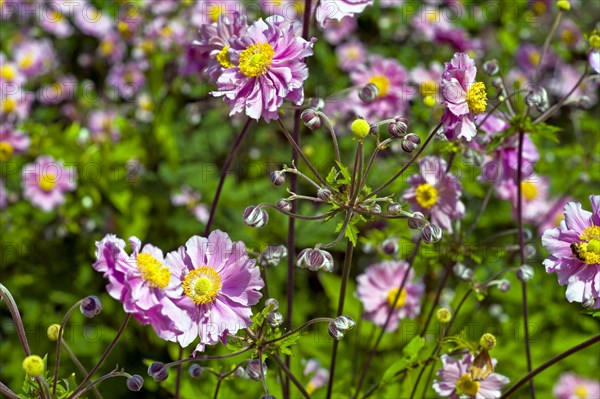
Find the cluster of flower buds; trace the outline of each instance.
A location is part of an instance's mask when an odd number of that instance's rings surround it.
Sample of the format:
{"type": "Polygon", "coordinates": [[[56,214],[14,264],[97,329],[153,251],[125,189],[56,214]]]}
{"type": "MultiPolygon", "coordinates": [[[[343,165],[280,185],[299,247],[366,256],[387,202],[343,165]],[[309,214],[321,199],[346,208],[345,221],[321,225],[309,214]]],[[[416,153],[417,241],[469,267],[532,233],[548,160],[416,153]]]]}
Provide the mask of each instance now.
{"type": "Polygon", "coordinates": [[[276,246],[269,246],[259,255],[258,260],[259,265],[264,267],[271,266],[277,266],[281,260],[287,256],[287,250],[286,246],[282,245],[278,245],[276,246]]]}
{"type": "Polygon", "coordinates": [[[245,224],[251,227],[261,228],[267,224],[269,219],[268,213],[264,209],[254,206],[248,206],[244,211],[243,216],[243,220],[245,224]]]}
{"type": "Polygon", "coordinates": [[[168,377],[169,373],[168,369],[164,363],[160,362],[153,362],[149,367],[147,371],[148,375],[156,382],[161,382],[165,381],[168,377]]]}
{"type": "Polygon", "coordinates": [[[429,223],[421,231],[421,237],[426,243],[430,244],[438,242],[441,240],[443,233],[440,227],[436,225],[429,223]]]}
{"type": "Polygon", "coordinates": [[[102,305],[100,299],[96,296],[92,295],[83,299],[80,304],[80,310],[83,315],[89,318],[93,318],[100,313],[102,309],[102,305]]]}
{"type": "Polygon", "coordinates": [[[139,375],[135,374],[136,375],[132,375],[128,378],[127,379],[126,384],[128,389],[135,392],[140,391],[143,386],[144,382],[143,378],[139,375]]]}
{"type": "Polygon", "coordinates": [[[402,138],[406,135],[407,129],[408,131],[407,119],[400,116],[395,116],[394,121],[388,124],[387,129],[390,135],[395,138],[402,138]]]}
{"type": "Polygon", "coordinates": [[[279,327],[283,323],[284,319],[282,314],[278,312],[279,304],[277,300],[273,298],[268,298],[265,302],[265,309],[269,312],[266,317],[267,323],[271,328],[275,328],[279,327]]]}
{"type": "Polygon", "coordinates": [[[354,327],[355,323],[353,319],[349,317],[344,315],[339,315],[341,316],[336,317],[333,321],[329,323],[329,334],[337,341],[341,340],[344,337],[345,333],[354,327]]]}
{"type": "Polygon", "coordinates": [[[280,186],[284,184],[286,180],[284,172],[277,170],[273,171],[270,175],[270,180],[272,184],[276,186],[280,186]]]}
{"type": "Polygon", "coordinates": [[[300,268],[305,268],[314,271],[322,270],[326,272],[333,272],[334,263],[332,255],[328,252],[324,250],[318,249],[304,249],[298,254],[297,261],[297,266],[300,268]]]}
{"type": "Polygon", "coordinates": [[[252,359],[248,364],[246,368],[246,376],[253,380],[261,380],[267,373],[267,367],[266,363],[262,362],[258,359],[252,359]]]}
{"type": "Polygon", "coordinates": [[[305,125],[307,127],[311,130],[315,130],[320,128],[322,124],[321,119],[319,115],[317,110],[313,108],[307,108],[301,113],[301,118],[305,125]]]}
{"type": "Polygon", "coordinates": [[[401,210],[402,212],[402,205],[398,203],[390,203],[387,207],[387,212],[391,214],[398,214],[401,210]]]}

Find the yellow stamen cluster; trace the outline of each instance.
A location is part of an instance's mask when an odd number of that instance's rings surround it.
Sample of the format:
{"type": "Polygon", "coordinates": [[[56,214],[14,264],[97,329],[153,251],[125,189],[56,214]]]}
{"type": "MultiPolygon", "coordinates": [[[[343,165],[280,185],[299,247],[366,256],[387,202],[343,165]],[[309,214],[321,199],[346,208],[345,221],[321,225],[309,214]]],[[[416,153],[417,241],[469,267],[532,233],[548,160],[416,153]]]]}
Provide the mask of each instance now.
{"type": "Polygon", "coordinates": [[[584,229],[580,235],[581,243],[573,243],[571,247],[576,257],[587,264],[596,265],[600,265],[600,226],[591,226],[584,229]]]}
{"type": "Polygon", "coordinates": [[[42,190],[47,192],[52,190],[56,185],[58,181],[57,177],[52,173],[47,172],[42,174],[39,180],[39,186],[42,190]]]}
{"type": "Polygon", "coordinates": [[[100,45],[100,52],[103,56],[107,56],[111,55],[114,50],[114,45],[112,41],[110,40],[103,40],[100,45]]]}
{"type": "MultiPolygon", "coordinates": [[[[397,309],[402,307],[405,305],[407,296],[407,291],[403,288],[399,296],[395,306],[394,309],[397,309]]],[[[388,292],[387,297],[387,302],[390,307],[394,306],[394,301],[396,297],[398,294],[398,288],[393,288],[388,292]]]]}
{"type": "Polygon", "coordinates": [[[369,79],[368,83],[374,84],[377,88],[379,92],[378,97],[384,97],[388,95],[390,86],[391,85],[389,80],[386,76],[382,75],[374,75],[369,79]]]}
{"type": "Polygon", "coordinates": [[[23,369],[26,374],[31,377],[37,377],[42,375],[44,370],[44,362],[42,358],[36,355],[30,355],[25,358],[22,364],[23,369]]]}
{"type": "Polygon", "coordinates": [[[526,201],[531,201],[538,197],[538,190],[535,184],[527,181],[522,181],[521,186],[522,193],[526,201]]]}
{"type": "Polygon", "coordinates": [[[33,64],[34,58],[32,54],[27,54],[26,56],[19,60],[19,67],[22,69],[26,69],[30,68],[33,64]]]}
{"type": "Polygon", "coordinates": [[[249,77],[256,77],[265,74],[271,65],[274,55],[274,49],[269,43],[260,43],[251,45],[240,53],[239,64],[240,72],[249,77]]]}
{"type": "Polygon", "coordinates": [[[223,68],[227,69],[235,66],[231,61],[229,56],[228,51],[230,47],[231,46],[227,45],[223,47],[223,49],[217,54],[216,58],[217,60],[223,68]]]}
{"type": "Polygon", "coordinates": [[[15,68],[11,65],[7,64],[5,64],[0,67],[0,76],[3,80],[12,81],[16,76],[16,72],[15,68]]]}
{"type": "Polygon", "coordinates": [[[367,136],[371,129],[370,123],[363,119],[358,119],[354,120],[351,125],[351,130],[355,138],[361,139],[367,136]]]}
{"type": "Polygon", "coordinates": [[[143,279],[152,287],[163,289],[168,285],[170,278],[170,274],[169,269],[153,256],[147,253],[139,253],[137,257],[137,266],[143,279]]]}
{"type": "Polygon", "coordinates": [[[487,94],[485,84],[481,82],[475,82],[468,91],[467,96],[467,100],[468,106],[470,111],[476,114],[480,114],[485,112],[487,105],[487,94]]]}
{"type": "Polygon", "coordinates": [[[428,209],[432,207],[436,204],[438,197],[438,192],[436,188],[430,184],[424,183],[417,186],[416,191],[416,200],[419,205],[424,208],[428,209]]]}
{"type": "Polygon", "coordinates": [[[585,399],[589,397],[588,392],[588,391],[585,386],[581,385],[578,385],[574,391],[576,398],[581,399],[585,399]]]}
{"type": "Polygon", "coordinates": [[[478,393],[480,388],[480,384],[478,381],[474,381],[469,373],[463,375],[456,381],[456,390],[458,394],[465,394],[470,396],[474,396],[478,393]]]}
{"type": "Polygon", "coordinates": [[[222,287],[221,277],[211,266],[202,266],[189,272],[182,284],[184,293],[197,305],[201,305],[213,302],[218,295],[222,287]]]}
{"type": "Polygon", "coordinates": [[[14,148],[11,144],[11,143],[4,141],[0,141],[0,161],[6,161],[10,159],[14,153],[14,148]]]}
{"type": "Polygon", "coordinates": [[[3,113],[7,114],[11,113],[15,111],[17,107],[17,102],[14,98],[10,97],[6,97],[2,102],[2,106],[1,104],[0,109],[3,113]]]}

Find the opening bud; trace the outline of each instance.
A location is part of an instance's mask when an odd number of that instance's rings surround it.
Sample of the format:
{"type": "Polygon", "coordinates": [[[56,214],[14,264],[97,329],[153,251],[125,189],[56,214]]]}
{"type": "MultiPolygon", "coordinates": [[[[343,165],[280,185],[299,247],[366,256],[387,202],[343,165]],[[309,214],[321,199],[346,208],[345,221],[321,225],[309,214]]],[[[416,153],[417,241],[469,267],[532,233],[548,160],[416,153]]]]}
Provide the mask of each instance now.
{"type": "Polygon", "coordinates": [[[408,153],[412,152],[418,148],[421,142],[420,138],[417,134],[413,133],[408,133],[404,138],[401,145],[402,150],[408,153]]]}
{"type": "Polygon", "coordinates": [[[547,92],[543,87],[536,86],[530,90],[525,99],[526,104],[530,107],[536,108],[539,112],[543,112],[548,109],[549,105],[548,97],[547,92]]]}
{"type": "Polygon", "coordinates": [[[270,175],[270,180],[274,186],[280,186],[285,183],[286,179],[285,177],[285,173],[284,173],[280,171],[273,171],[270,175]]]}
{"type": "Polygon", "coordinates": [[[421,232],[421,236],[424,241],[429,244],[435,243],[440,241],[442,237],[443,233],[440,227],[436,225],[432,224],[427,224],[421,232]]]}
{"type": "Polygon", "coordinates": [[[284,212],[291,212],[292,208],[292,204],[288,201],[285,199],[280,199],[276,205],[278,209],[284,212]]]}
{"type": "Polygon", "coordinates": [[[387,206],[387,212],[391,214],[395,214],[399,213],[402,209],[402,205],[398,203],[392,203],[387,206]]]}
{"type": "Polygon", "coordinates": [[[244,211],[243,216],[243,220],[245,224],[251,227],[260,228],[267,224],[269,219],[268,215],[266,211],[258,207],[254,206],[248,206],[244,211]]]}
{"type": "Polygon", "coordinates": [[[83,299],[80,305],[80,310],[83,315],[89,318],[93,318],[100,313],[102,309],[102,305],[100,299],[96,296],[92,295],[83,299]]]}
{"type": "Polygon", "coordinates": [[[332,255],[328,252],[324,250],[318,249],[305,249],[299,253],[297,260],[297,266],[301,268],[306,268],[312,271],[317,271],[321,269],[326,272],[332,272],[334,264],[332,255]]]}
{"type": "Polygon", "coordinates": [[[301,118],[305,125],[306,126],[311,130],[315,130],[321,127],[321,119],[316,110],[312,108],[307,108],[302,112],[301,117],[301,118]]]}
{"type": "Polygon", "coordinates": [[[351,329],[355,326],[355,323],[353,319],[349,317],[344,315],[339,315],[341,316],[336,317],[332,323],[334,323],[337,329],[343,332],[344,333],[351,329]]]}
{"type": "Polygon", "coordinates": [[[269,246],[259,255],[258,260],[259,265],[264,267],[269,266],[277,266],[283,258],[287,257],[287,248],[283,245],[276,246],[269,246]]]}
{"type": "Polygon", "coordinates": [[[268,298],[265,302],[265,308],[268,308],[271,312],[275,312],[278,311],[279,308],[279,304],[277,300],[273,298],[268,298]]]}
{"type": "Polygon", "coordinates": [[[278,312],[271,312],[266,316],[267,324],[272,328],[276,328],[282,325],[284,319],[282,314],[278,312]]]}
{"type": "Polygon", "coordinates": [[[388,131],[392,137],[394,137],[398,138],[403,137],[406,133],[408,128],[407,121],[405,118],[399,117],[395,117],[395,121],[391,123],[387,126],[388,131]]]}
{"type": "Polygon", "coordinates": [[[267,372],[267,367],[266,363],[262,362],[258,359],[252,359],[248,364],[246,370],[246,375],[251,379],[256,380],[260,380],[264,376],[266,376],[267,372]]]}

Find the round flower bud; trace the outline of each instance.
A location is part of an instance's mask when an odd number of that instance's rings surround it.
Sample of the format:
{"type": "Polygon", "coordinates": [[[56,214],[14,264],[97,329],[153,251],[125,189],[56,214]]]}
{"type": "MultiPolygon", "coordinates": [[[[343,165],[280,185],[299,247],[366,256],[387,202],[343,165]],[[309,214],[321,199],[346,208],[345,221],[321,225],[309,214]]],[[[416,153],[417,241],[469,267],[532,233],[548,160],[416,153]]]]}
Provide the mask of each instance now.
{"type": "Polygon", "coordinates": [[[431,108],[435,106],[436,104],[436,100],[433,96],[429,95],[428,95],[424,97],[423,102],[425,106],[431,108]]]}
{"type": "Polygon", "coordinates": [[[321,269],[326,272],[332,272],[334,263],[332,255],[326,251],[318,249],[305,249],[299,253],[297,260],[297,266],[301,268],[306,268],[312,271],[317,271],[321,269]]]}
{"type": "Polygon", "coordinates": [[[499,71],[499,65],[497,59],[492,59],[494,60],[489,60],[484,63],[483,66],[483,72],[490,76],[496,75],[499,71]]]}
{"type": "Polygon", "coordinates": [[[80,310],[83,315],[89,318],[93,318],[100,313],[102,309],[102,305],[100,299],[96,296],[92,295],[83,299],[80,304],[80,310]]]}
{"type": "Polygon", "coordinates": [[[339,315],[341,316],[336,317],[333,322],[338,330],[344,333],[353,328],[355,324],[354,320],[353,319],[349,317],[344,315],[339,315]]]}
{"type": "Polygon", "coordinates": [[[330,322],[328,330],[329,334],[334,340],[338,341],[344,338],[344,333],[338,329],[334,322],[330,322]]]}
{"type": "Polygon", "coordinates": [[[30,377],[37,377],[42,375],[44,371],[44,362],[42,358],[36,355],[31,355],[26,357],[23,361],[22,366],[25,373],[30,377]]]}
{"type": "Polygon", "coordinates": [[[392,203],[387,206],[387,212],[391,214],[395,214],[399,213],[402,209],[402,205],[398,203],[392,203]]]}
{"type": "Polygon", "coordinates": [[[276,328],[282,325],[284,319],[282,314],[278,312],[271,312],[266,316],[267,324],[272,328],[276,328]]]}
{"type": "Polygon", "coordinates": [[[269,246],[262,252],[258,258],[258,264],[264,267],[269,266],[277,266],[283,258],[287,256],[287,248],[283,245],[276,246],[269,246]]]}
{"type": "Polygon", "coordinates": [[[568,11],[571,9],[571,5],[569,1],[567,0],[558,0],[557,3],[558,8],[563,11],[568,11]]]}
{"type": "Polygon", "coordinates": [[[273,298],[268,298],[265,302],[265,308],[268,308],[271,312],[275,312],[278,311],[279,308],[279,304],[277,300],[273,298]]]}
{"type": "Polygon", "coordinates": [[[370,103],[374,101],[379,95],[379,89],[376,84],[370,83],[364,86],[363,86],[359,92],[359,96],[360,100],[366,103],[370,103]]]}
{"type": "Polygon", "coordinates": [[[414,133],[408,133],[404,138],[401,145],[402,150],[408,153],[412,152],[418,148],[421,142],[421,140],[419,136],[414,133]]]}
{"type": "Polygon", "coordinates": [[[144,382],[143,378],[139,375],[135,374],[128,378],[127,379],[126,383],[127,387],[130,391],[136,391],[134,392],[140,391],[143,386],[144,382]]]}
{"type": "Polygon", "coordinates": [[[156,382],[160,382],[164,381],[168,378],[169,374],[168,369],[165,365],[164,363],[158,362],[154,362],[149,366],[148,371],[147,370],[149,376],[156,382]]]}
{"type": "Polygon", "coordinates": [[[502,292],[506,292],[511,289],[511,284],[508,280],[504,279],[503,279],[499,281],[497,285],[498,289],[502,292]]]}
{"type": "Polygon", "coordinates": [[[285,183],[286,180],[285,175],[286,174],[281,171],[273,171],[270,175],[270,179],[273,185],[278,186],[280,186],[285,183]]]}
{"type": "Polygon", "coordinates": [[[436,315],[437,318],[440,323],[448,323],[451,319],[451,313],[448,309],[444,308],[441,308],[437,310],[436,315]]]}
{"type": "Polygon", "coordinates": [[[536,108],[539,112],[543,112],[548,109],[549,105],[547,91],[542,87],[537,86],[531,89],[525,98],[526,104],[530,107],[536,108]]]}
{"type": "Polygon", "coordinates": [[[291,212],[292,208],[292,204],[288,201],[285,199],[280,199],[276,205],[278,209],[284,212],[291,212]]]}
{"type": "Polygon", "coordinates": [[[373,214],[379,214],[383,211],[382,210],[380,205],[375,203],[376,204],[371,205],[369,209],[369,211],[373,214]]]}
{"type": "Polygon", "coordinates": [[[311,108],[307,108],[302,112],[301,117],[302,120],[307,127],[311,130],[315,130],[321,127],[321,121],[320,117],[315,109],[311,108]]]}
{"type": "Polygon", "coordinates": [[[456,263],[453,267],[453,271],[455,275],[456,276],[461,279],[465,281],[471,281],[473,277],[473,273],[472,269],[468,268],[464,264],[460,263],[456,263]]]}
{"type": "Polygon", "coordinates": [[[382,242],[381,245],[381,249],[385,254],[390,255],[398,254],[399,248],[398,240],[394,238],[388,238],[382,242]]]}
{"type": "Polygon", "coordinates": [[[60,326],[59,324],[53,324],[48,327],[47,332],[48,339],[51,341],[57,341],[59,336],[60,326]]]}
{"type": "Polygon", "coordinates": [[[489,350],[493,349],[496,344],[496,339],[494,335],[490,333],[486,333],[484,334],[483,334],[480,340],[480,346],[484,349],[489,350]]]}
{"type": "Polygon", "coordinates": [[[421,212],[414,212],[412,217],[408,217],[408,226],[412,229],[420,229],[422,228],[428,223],[424,216],[421,212]]]}
{"type": "Polygon", "coordinates": [[[188,375],[192,378],[196,379],[201,377],[203,373],[202,367],[200,365],[196,364],[193,364],[189,366],[188,371],[188,375]]]}
{"type": "Polygon", "coordinates": [[[260,380],[264,376],[266,376],[267,372],[267,367],[266,363],[262,362],[258,359],[252,359],[248,364],[246,370],[246,375],[251,379],[256,380],[260,380]],[[262,371],[260,370],[262,365],[262,371]]]}
{"type": "Polygon", "coordinates": [[[425,226],[421,232],[421,236],[424,241],[429,244],[434,243],[435,243],[441,240],[443,234],[441,228],[433,224],[429,224],[425,226]]]}
{"type": "Polygon", "coordinates": [[[354,120],[351,125],[351,130],[355,138],[360,139],[364,138],[365,137],[370,133],[371,129],[371,125],[366,120],[362,119],[358,119],[354,120]]]}
{"type": "Polygon", "coordinates": [[[248,206],[244,211],[243,216],[243,220],[245,224],[249,226],[258,228],[262,227],[267,224],[269,219],[268,215],[266,211],[260,208],[253,206],[248,206]]]}
{"type": "Polygon", "coordinates": [[[532,279],[534,275],[534,270],[530,265],[524,264],[517,269],[516,274],[520,281],[526,282],[532,279]]]}
{"type": "Polygon", "coordinates": [[[322,200],[325,201],[329,200],[330,196],[331,198],[332,193],[330,189],[326,187],[321,187],[317,192],[317,197],[322,200]]]}

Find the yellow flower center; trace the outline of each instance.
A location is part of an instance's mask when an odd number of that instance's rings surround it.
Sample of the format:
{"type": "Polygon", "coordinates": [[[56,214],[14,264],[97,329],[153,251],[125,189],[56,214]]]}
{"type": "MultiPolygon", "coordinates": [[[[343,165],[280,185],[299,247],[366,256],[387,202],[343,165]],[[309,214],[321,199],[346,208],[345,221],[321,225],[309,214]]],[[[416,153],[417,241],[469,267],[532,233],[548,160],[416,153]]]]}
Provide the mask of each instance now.
{"type": "Polygon", "coordinates": [[[207,13],[209,18],[212,22],[217,22],[219,18],[219,17],[222,13],[222,11],[221,6],[217,5],[213,5],[207,13]]]}
{"type": "Polygon", "coordinates": [[[162,28],[161,33],[164,37],[170,37],[173,33],[172,29],[168,26],[166,26],[162,28]]]}
{"type": "Polygon", "coordinates": [[[26,56],[22,58],[19,62],[19,67],[22,69],[27,69],[31,67],[34,59],[32,54],[27,54],[26,56]]]}
{"type": "Polygon", "coordinates": [[[211,266],[202,266],[189,272],[182,284],[184,293],[197,305],[201,305],[213,302],[217,296],[222,286],[221,277],[211,266]]]}
{"type": "Polygon", "coordinates": [[[126,34],[130,33],[129,26],[126,22],[122,21],[119,21],[117,25],[117,27],[121,34],[126,34]]]}
{"type": "Polygon", "coordinates": [[[170,278],[170,272],[168,268],[161,263],[158,259],[147,253],[139,253],[137,257],[137,265],[138,269],[141,273],[142,278],[152,287],[156,287],[163,289],[168,285],[170,278]]]}
{"type": "Polygon", "coordinates": [[[315,385],[311,382],[310,381],[306,388],[307,393],[310,395],[312,395],[316,389],[315,385]]]}
{"type": "Polygon", "coordinates": [[[485,84],[481,82],[475,82],[468,91],[467,96],[467,101],[470,111],[476,114],[480,114],[485,112],[487,104],[487,95],[486,91],[485,84]]]}
{"type": "Polygon", "coordinates": [[[14,153],[14,149],[11,143],[4,141],[0,141],[0,161],[5,161],[10,159],[14,153]]]}
{"type": "Polygon", "coordinates": [[[379,92],[378,97],[383,97],[387,95],[389,91],[390,83],[389,79],[386,76],[382,75],[373,75],[368,82],[373,84],[378,88],[379,92]]]}
{"type": "Polygon", "coordinates": [[[423,100],[425,106],[430,107],[430,108],[435,106],[436,105],[436,101],[434,97],[430,96],[426,96],[423,100]]]}
{"type": "Polygon", "coordinates": [[[568,45],[573,45],[575,42],[575,36],[572,31],[568,29],[564,29],[561,33],[561,38],[564,43],[568,45]]]}
{"type": "Polygon", "coordinates": [[[249,77],[256,77],[265,74],[271,63],[274,56],[274,49],[269,43],[263,43],[259,44],[253,44],[240,53],[239,64],[240,72],[249,77]]]}
{"type": "Polygon", "coordinates": [[[536,185],[532,183],[527,181],[522,181],[521,186],[522,193],[526,201],[531,201],[538,197],[538,191],[536,185]]]}
{"type": "Polygon", "coordinates": [[[480,383],[472,379],[471,375],[467,373],[462,375],[456,382],[456,389],[457,393],[462,394],[466,394],[470,396],[475,396],[479,391],[480,387],[480,383]]]}
{"type": "Polygon", "coordinates": [[[360,54],[360,52],[357,48],[353,47],[349,49],[348,49],[346,54],[347,58],[351,60],[355,60],[359,58],[360,54]]]}
{"type": "Polygon", "coordinates": [[[3,112],[7,114],[15,111],[17,107],[17,103],[15,99],[11,97],[7,97],[9,98],[4,99],[0,108],[3,112]]]}
{"type": "Polygon", "coordinates": [[[235,66],[231,61],[229,57],[228,51],[230,47],[231,46],[227,45],[217,54],[216,58],[217,60],[223,68],[227,69],[235,66]]]}
{"type": "Polygon", "coordinates": [[[571,248],[574,255],[580,260],[587,264],[600,265],[600,226],[591,226],[584,229],[580,235],[581,243],[572,243],[571,248]]]}
{"type": "Polygon", "coordinates": [[[131,84],[135,82],[135,74],[131,71],[127,71],[123,76],[125,82],[129,84],[131,84]]]}
{"type": "Polygon", "coordinates": [[[144,53],[148,54],[154,51],[154,42],[150,40],[145,40],[141,43],[141,47],[144,52],[144,53]]]}
{"type": "Polygon", "coordinates": [[[139,104],[141,109],[147,111],[152,111],[153,109],[153,105],[152,100],[146,97],[142,97],[144,98],[140,98],[139,104]]]}
{"type": "MultiPolygon", "coordinates": [[[[405,304],[407,295],[407,291],[403,288],[399,296],[395,306],[394,309],[402,308],[405,304]]],[[[390,307],[394,307],[394,301],[398,293],[398,288],[393,288],[388,292],[387,297],[387,302],[390,307]]]]}
{"type": "Polygon", "coordinates": [[[15,78],[16,74],[16,72],[15,68],[11,65],[5,64],[0,67],[0,75],[4,80],[11,81],[15,78]]]}
{"type": "Polygon", "coordinates": [[[560,227],[561,220],[562,222],[565,218],[563,213],[558,213],[560,214],[557,214],[554,220],[554,225],[558,227],[559,225],[560,227]]]}
{"type": "Polygon", "coordinates": [[[423,82],[420,86],[420,90],[421,94],[425,97],[430,96],[434,97],[437,93],[437,83],[433,81],[429,81],[423,82]]]}
{"type": "Polygon", "coordinates": [[[100,47],[100,53],[105,56],[107,56],[111,54],[113,52],[114,48],[113,42],[109,40],[105,40],[101,42],[100,47]]]}
{"type": "Polygon", "coordinates": [[[546,12],[547,7],[545,3],[542,1],[538,1],[534,3],[533,7],[532,7],[534,12],[538,14],[542,14],[546,12]]]}
{"type": "Polygon", "coordinates": [[[54,10],[51,13],[50,18],[51,22],[60,22],[63,18],[63,16],[61,12],[54,10]]]}
{"type": "Polygon", "coordinates": [[[438,196],[438,192],[436,188],[429,184],[425,183],[419,185],[416,189],[416,200],[421,207],[428,209],[432,207],[436,204],[438,196]]]}
{"type": "Polygon", "coordinates": [[[440,15],[441,14],[437,11],[432,11],[430,12],[426,12],[425,18],[428,23],[433,23],[439,21],[440,15]]]}
{"type": "Polygon", "coordinates": [[[596,34],[594,34],[589,38],[589,42],[590,46],[594,49],[596,49],[600,48],[600,36],[596,34]]]}
{"type": "Polygon", "coordinates": [[[39,187],[44,191],[48,192],[52,190],[56,185],[58,181],[56,176],[52,173],[47,172],[42,174],[39,181],[39,187]]]}
{"type": "Polygon", "coordinates": [[[577,398],[580,399],[584,399],[588,398],[588,392],[584,385],[578,385],[574,392],[577,398]]]}
{"type": "Polygon", "coordinates": [[[541,55],[536,50],[529,55],[529,61],[530,61],[532,65],[537,66],[541,60],[541,55]]]}

